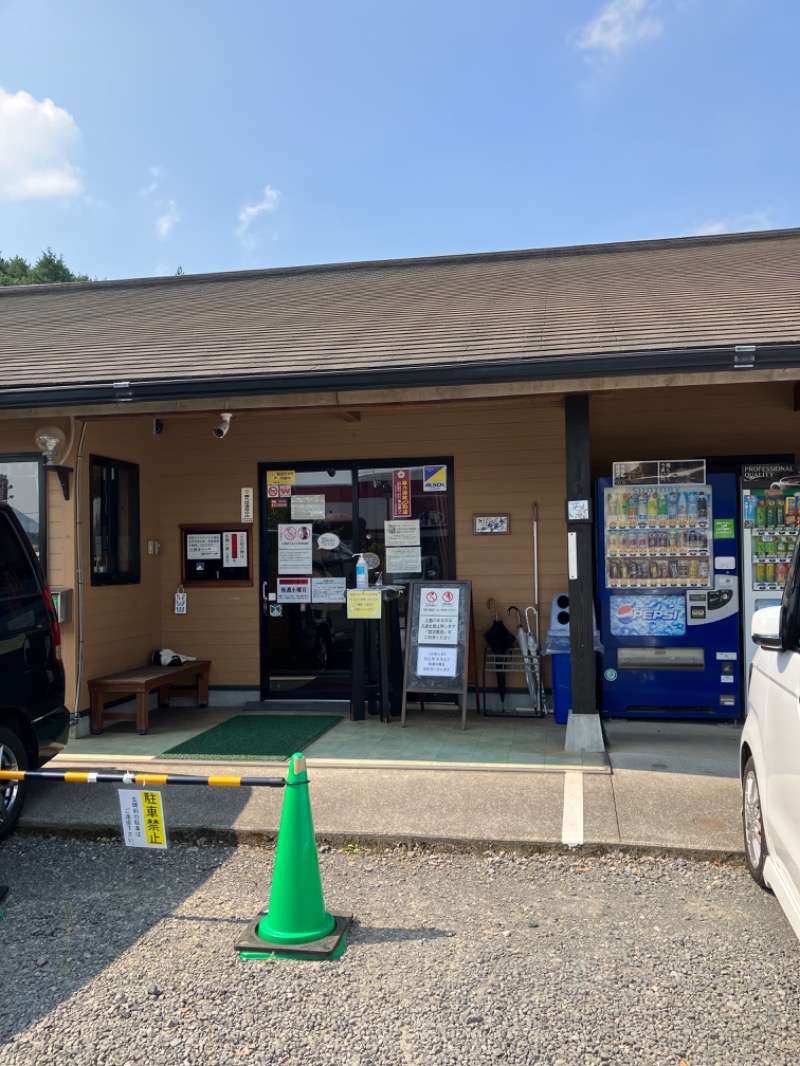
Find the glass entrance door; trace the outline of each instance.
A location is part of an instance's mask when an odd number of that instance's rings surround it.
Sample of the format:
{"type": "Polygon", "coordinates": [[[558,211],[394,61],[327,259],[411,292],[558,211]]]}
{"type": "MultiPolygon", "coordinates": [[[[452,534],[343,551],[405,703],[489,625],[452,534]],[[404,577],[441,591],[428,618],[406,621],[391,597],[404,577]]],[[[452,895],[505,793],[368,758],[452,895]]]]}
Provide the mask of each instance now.
{"type": "MultiPolygon", "coordinates": [[[[355,553],[371,552],[380,560],[370,574],[370,583],[402,584],[416,578],[447,580],[455,577],[452,483],[452,462],[440,459],[372,463],[339,462],[323,468],[310,464],[295,464],[290,470],[259,464],[261,516],[261,699],[350,699],[354,627],[347,617],[346,589],[354,587],[355,553]]],[[[399,602],[402,623],[405,605],[403,596],[399,602]]]]}
{"type": "Polygon", "coordinates": [[[262,698],[346,699],[349,695],[353,626],[346,613],[346,588],[353,585],[354,522],[353,469],[349,466],[262,472],[262,487],[266,479],[265,552],[266,580],[262,582],[262,698]]]}

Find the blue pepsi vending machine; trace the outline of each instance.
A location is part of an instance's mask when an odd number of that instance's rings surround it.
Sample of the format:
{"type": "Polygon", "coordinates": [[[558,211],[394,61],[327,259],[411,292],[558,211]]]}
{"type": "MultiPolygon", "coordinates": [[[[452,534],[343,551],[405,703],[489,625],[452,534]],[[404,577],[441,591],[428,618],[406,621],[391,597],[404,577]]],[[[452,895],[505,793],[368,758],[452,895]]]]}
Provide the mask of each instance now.
{"type": "Polygon", "coordinates": [[[683,475],[668,464],[645,464],[657,468],[649,483],[627,484],[604,477],[598,484],[598,602],[603,651],[602,661],[601,712],[607,717],[707,719],[739,719],[742,714],[742,683],[740,663],[740,609],[738,563],[738,488],[734,474],[702,475],[702,483],[670,481],[683,475]]]}

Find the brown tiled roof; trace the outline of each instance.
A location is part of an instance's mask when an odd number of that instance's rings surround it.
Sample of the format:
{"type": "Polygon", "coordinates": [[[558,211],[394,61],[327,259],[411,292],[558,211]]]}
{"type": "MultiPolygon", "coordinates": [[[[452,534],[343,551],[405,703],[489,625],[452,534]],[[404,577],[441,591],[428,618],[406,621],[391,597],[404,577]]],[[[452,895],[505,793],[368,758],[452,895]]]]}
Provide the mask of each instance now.
{"type": "Polygon", "coordinates": [[[302,379],[311,390],[318,379],[378,374],[408,378],[409,369],[422,375],[437,367],[453,385],[471,367],[521,366],[528,378],[556,358],[567,377],[608,361],[607,356],[712,349],[734,345],[783,346],[800,342],[800,229],[746,234],[461,256],[122,281],[0,289],[0,390],[88,387],[124,380],[134,384],[171,382],[179,391],[205,379],[225,379],[229,390],[238,380],[263,378],[265,392],[285,379],[302,379]]]}

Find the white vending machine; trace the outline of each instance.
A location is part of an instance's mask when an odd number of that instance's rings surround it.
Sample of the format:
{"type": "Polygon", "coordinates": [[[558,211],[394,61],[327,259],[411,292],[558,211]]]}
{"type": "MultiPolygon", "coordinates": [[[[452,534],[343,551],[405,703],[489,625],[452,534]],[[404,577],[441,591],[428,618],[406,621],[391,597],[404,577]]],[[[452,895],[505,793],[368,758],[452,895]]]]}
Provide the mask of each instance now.
{"type": "Polygon", "coordinates": [[[755,647],[750,635],[753,612],[761,608],[780,604],[796,539],[800,531],[800,467],[786,464],[743,467],[742,475],[742,605],[744,660],[744,679],[747,684],[755,647]]]}

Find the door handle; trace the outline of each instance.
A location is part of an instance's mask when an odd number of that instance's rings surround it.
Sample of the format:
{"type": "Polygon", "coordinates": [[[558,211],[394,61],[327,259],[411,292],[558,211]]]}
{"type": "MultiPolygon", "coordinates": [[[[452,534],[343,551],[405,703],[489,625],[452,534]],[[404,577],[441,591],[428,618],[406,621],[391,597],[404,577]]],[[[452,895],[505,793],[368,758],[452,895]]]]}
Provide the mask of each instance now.
{"type": "Polygon", "coordinates": [[[262,600],[266,603],[268,600],[268,582],[263,580],[262,585],[262,600]]]}

